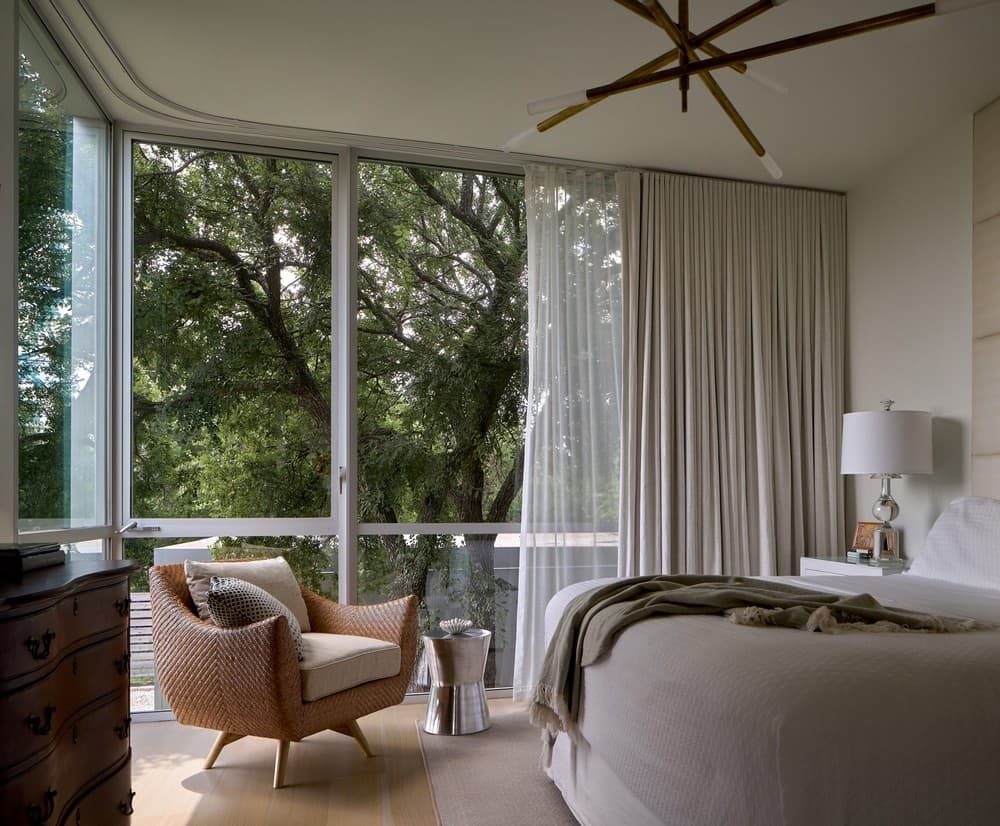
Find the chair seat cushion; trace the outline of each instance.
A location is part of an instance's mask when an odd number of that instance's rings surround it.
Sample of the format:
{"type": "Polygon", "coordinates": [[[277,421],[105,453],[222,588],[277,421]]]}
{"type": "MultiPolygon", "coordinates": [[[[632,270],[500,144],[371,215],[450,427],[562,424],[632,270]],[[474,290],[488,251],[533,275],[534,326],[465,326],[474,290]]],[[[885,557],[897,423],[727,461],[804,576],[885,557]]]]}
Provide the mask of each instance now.
{"type": "Polygon", "coordinates": [[[310,702],[337,693],[364,683],[398,675],[401,667],[401,651],[398,645],[378,639],[356,636],[312,632],[303,634],[304,657],[300,665],[303,701],[310,702]]]}

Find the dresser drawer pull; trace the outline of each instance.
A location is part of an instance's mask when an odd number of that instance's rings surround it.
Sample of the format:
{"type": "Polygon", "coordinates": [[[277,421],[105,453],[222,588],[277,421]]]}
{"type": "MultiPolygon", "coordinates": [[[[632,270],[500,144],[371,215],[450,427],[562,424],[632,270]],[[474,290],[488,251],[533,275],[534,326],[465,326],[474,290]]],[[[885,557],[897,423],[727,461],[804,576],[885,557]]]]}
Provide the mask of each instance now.
{"type": "Polygon", "coordinates": [[[27,724],[31,730],[35,735],[44,735],[51,732],[53,715],[57,708],[53,705],[47,705],[44,709],[42,717],[32,714],[27,717],[27,724]]]}
{"type": "Polygon", "coordinates": [[[129,738],[131,718],[129,715],[124,720],[122,725],[116,726],[115,725],[114,730],[118,738],[122,740],[129,738]]]}
{"type": "Polygon", "coordinates": [[[129,672],[130,655],[127,653],[115,661],[115,667],[119,675],[123,675],[129,672]]]}
{"type": "Polygon", "coordinates": [[[130,607],[131,600],[129,597],[121,600],[117,600],[115,603],[116,609],[120,617],[124,617],[128,615],[130,607]]]}
{"type": "Polygon", "coordinates": [[[127,801],[119,802],[118,807],[119,812],[123,815],[129,816],[134,813],[133,800],[135,796],[135,791],[130,791],[127,801]]]}
{"type": "Polygon", "coordinates": [[[51,654],[51,645],[56,636],[55,632],[47,629],[40,639],[35,637],[30,637],[24,642],[34,660],[40,660],[45,659],[51,654]]]}
{"type": "Polygon", "coordinates": [[[54,812],[55,808],[54,801],[57,794],[56,790],[50,788],[45,792],[43,805],[32,804],[27,807],[28,822],[33,826],[38,826],[47,822],[54,812]]]}

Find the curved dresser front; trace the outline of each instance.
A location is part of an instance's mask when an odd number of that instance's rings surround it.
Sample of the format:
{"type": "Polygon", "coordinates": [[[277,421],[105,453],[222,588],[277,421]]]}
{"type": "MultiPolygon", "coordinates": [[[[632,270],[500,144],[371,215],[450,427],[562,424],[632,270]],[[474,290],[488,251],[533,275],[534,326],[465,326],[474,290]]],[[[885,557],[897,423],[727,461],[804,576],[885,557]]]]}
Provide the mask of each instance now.
{"type": "Polygon", "coordinates": [[[68,823],[81,826],[128,823],[132,810],[129,698],[129,576],[138,566],[131,561],[75,560],[62,565],[26,573],[18,580],[0,582],[0,777],[0,823],[21,826],[68,823]]]}

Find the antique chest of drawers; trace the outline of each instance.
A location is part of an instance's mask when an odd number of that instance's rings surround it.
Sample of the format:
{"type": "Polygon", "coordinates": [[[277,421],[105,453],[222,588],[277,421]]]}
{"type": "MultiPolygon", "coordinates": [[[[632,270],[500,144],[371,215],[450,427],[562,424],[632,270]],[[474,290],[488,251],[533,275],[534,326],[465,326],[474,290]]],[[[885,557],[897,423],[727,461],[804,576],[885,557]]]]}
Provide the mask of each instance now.
{"type": "Polygon", "coordinates": [[[129,576],[138,566],[130,561],[72,561],[67,564],[27,573],[19,580],[0,583],[0,823],[12,826],[48,824],[97,825],[128,823],[132,811],[129,698],[129,576]]]}

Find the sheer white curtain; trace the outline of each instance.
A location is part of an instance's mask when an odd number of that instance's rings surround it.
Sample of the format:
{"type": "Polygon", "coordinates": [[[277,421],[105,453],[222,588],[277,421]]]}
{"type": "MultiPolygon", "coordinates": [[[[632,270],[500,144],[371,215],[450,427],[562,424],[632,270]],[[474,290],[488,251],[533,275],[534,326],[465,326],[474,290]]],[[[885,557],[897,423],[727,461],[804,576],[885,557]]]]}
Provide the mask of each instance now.
{"type": "Polygon", "coordinates": [[[840,548],[843,505],[838,449],[842,409],[846,263],[845,199],[841,195],[675,175],[627,172],[619,175],[626,341],[623,397],[620,574],[711,573],[758,575],[797,573],[797,556],[808,553],[834,553],[840,548]]]}
{"type": "Polygon", "coordinates": [[[528,243],[529,369],[514,685],[514,698],[525,699],[531,692],[544,655],[544,613],[547,602],[560,588],[581,580],[616,575],[618,555],[617,535],[621,400],[621,260],[615,176],[609,173],[549,166],[528,167],[526,185],[528,243]]]}

